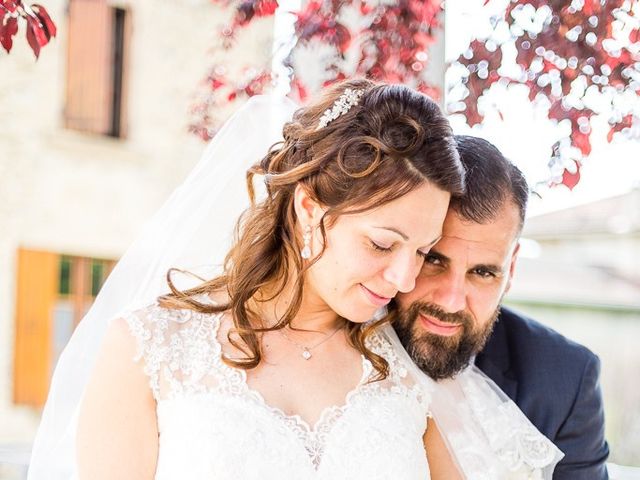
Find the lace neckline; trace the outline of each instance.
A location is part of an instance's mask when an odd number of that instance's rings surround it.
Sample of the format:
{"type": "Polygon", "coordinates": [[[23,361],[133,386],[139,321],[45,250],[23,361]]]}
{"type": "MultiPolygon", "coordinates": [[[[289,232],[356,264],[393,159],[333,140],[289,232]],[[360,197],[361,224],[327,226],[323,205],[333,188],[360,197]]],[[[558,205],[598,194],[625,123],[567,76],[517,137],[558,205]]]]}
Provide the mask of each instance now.
{"type": "MultiPolygon", "coordinates": [[[[360,355],[361,361],[361,375],[357,384],[347,392],[342,403],[338,405],[329,405],[322,408],[315,422],[306,421],[300,414],[288,414],[282,408],[269,404],[260,391],[249,385],[246,370],[232,367],[222,361],[222,345],[218,338],[223,316],[223,312],[214,315],[213,323],[211,330],[211,338],[215,345],[214,361],[231,375],[237,378],[236,384],[241,385],[246,395],[253,397],[263,408],[286,423],[295,425],[309,434],[314,434],[321,430],[326,420],[340,415],[349,407],[350,401],[372,377],[374,369],[370,361],[362,354],[360,355]]],[[[200,300],[214,305],[218,303],[207,294],[202,294],[200,300]]]]}
{"type": "MultiPolygon", "coordinates": [[[[281,408],[271,404],[266,400],[260,391],[249,385],[246,370],[232,367],[222,361],[222,345],[218,338],[222,321],[223,313],[214,315],[210,336],[214,345],[213,360],[216,369],[222,373],[222,381],[230,385],[231,389],[223,387],[223,390],[241,397],[260,408],[289,429],[301,443],[306,451],[313,469],[317,471],[321,462],[328,437],[337,423],[351,407],[353,399],[357,398],[366,388],[372,378],[374,371],[373,365],[364,355],[360,355],[362,373],[358,382],[352,389],[347,392],[342,405],[329,405],[323,408],[315,422],[308,422],[299,414],[288,414],[281,408]]],[[[208,297],[208,301],[213,301],[208,297]]]]}
{"type": "Polygon", "coordinates": [[[228,374],[237,378],[236,384],[240,386],[246,395],[252,398],[266,410],[290,425],[294,425],[309,434],[316,434],[324,428],[324,424],[341,415],[349,407],[350,401],[372,377],[374,365],[361,354],[361,375],[358,383],[347,392],[342,404],[329,405],[322,408],[315,422],[306,421],[300,414],[288,414],[281,408],[271,404],[266,400],[261,392],[248,383],[246,370],[241,369],[230,366],[222,361],[222,346],[218,338],[222,318],[222,314],[217,314],[215,320],[211,334],[212,338],[216,345],[214,360],[219,367],[226,370],[228,374]]]}

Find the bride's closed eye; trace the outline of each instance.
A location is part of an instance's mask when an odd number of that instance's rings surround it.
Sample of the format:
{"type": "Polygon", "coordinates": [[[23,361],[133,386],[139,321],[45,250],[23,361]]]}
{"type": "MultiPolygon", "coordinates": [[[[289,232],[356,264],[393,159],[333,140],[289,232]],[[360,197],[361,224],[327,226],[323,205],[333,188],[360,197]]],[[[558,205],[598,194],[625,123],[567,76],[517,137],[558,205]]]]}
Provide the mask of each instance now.
{"type": "Polygon", "coordinates": [[[388,252],[392,251],[393,245],[393,244],[389,245],[386,245],[381,242],[377,242],[373,240],[369,239],[369,243],[371,248],[376,251],[379,252],[388,252]]]}
{"type": "MultiPolygon", "coordinates": [[[[370,239],[369,238],[369,243],[372,249],[377,252],[382,253],[390,253],[393,249],[393,243],[389,247],[383,244],[370,239]]],[[[421,257],[421,260],[426,261],[429,256],[429,252],[425,252],[418,250],[415,255],[421,257]]]]}

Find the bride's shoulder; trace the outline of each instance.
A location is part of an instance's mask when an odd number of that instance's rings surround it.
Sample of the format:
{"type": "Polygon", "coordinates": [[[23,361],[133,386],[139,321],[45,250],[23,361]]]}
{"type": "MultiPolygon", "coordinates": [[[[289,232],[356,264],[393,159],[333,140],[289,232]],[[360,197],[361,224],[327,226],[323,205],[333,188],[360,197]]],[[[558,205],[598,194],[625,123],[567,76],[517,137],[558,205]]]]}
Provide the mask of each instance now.
{"type": "Polygon", "coordinates": [[[122,352],[137,363],[141,361],[145,373],[149,378],[151,388],[156,399],[162,397],[164,378],[169,374],[174,381],[182,365],[205,365],[218,347],[216,336],[219,325],[220,314],[211,311],[212,302],[208,295],[194,297],[195,303],[183,305],[157,301],[138,309],[132,309],[113,321],[107,334],[114,345],[122,344],[127,346],[122,352]]]}

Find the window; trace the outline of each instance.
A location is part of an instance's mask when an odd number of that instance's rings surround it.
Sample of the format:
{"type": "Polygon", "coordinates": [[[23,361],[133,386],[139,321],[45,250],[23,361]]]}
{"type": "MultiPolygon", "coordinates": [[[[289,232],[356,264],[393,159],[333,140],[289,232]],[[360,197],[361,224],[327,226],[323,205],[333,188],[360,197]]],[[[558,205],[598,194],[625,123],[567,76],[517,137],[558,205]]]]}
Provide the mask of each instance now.
{"type": "Polygon", "coordinates": [[[18,267],[14,361],[14,403],[41,406],[45,401],[53,368],[76,326],[92,304],[102,285],[115,264],[113,260],[107,260],[20,249],[18,253],[18,267]]]}
{"type": "Polygon", "coordinates": [[[67,128],[114,137],[124,137],[126,133],[126,77],[125,72],[129,32],[127,11],[121,8],[115,8],[107,4],[105,0],[70,0],[68,11],[68,40],[66,85],[65,124],[67,128]]]}

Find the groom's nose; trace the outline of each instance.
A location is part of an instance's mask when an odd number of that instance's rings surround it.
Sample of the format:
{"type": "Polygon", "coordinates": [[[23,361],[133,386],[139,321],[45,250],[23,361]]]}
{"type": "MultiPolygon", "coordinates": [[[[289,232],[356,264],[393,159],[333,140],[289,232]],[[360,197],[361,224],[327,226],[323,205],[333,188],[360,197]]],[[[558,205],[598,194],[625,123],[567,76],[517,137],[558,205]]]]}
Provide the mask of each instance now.
{"type": "Polygon", "coordinates": [[[447,313],[453,313],[465,310],[466,306],[466,299],[465,280],[463,275],[457,275],[454,271],[449,271],[427,281],[432,282],[431,289],[431,296],[430,301],[438,306],[447,313]]]}

